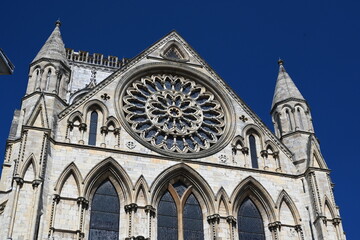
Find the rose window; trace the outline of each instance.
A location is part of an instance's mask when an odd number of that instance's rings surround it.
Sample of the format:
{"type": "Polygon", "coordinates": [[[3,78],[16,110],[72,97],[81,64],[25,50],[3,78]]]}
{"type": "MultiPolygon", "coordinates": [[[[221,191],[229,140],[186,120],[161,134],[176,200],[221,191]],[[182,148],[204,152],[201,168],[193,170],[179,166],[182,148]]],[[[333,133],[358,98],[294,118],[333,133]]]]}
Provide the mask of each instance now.
{"type": "Polygon", "coordinates": [[[216,144],[224,132],[225,126],[224,120],[225,114],[222,106],[213,93],[198,83],[185,77],[176,75],[164,74],[158,74],[156,75],[146,76],[131,83],[124,94],[122,108],[127,122],[133,131],[142,139],[159,149],[169,152],[187,153],[196,152],[208,149],[213,145],[216,144]]]}

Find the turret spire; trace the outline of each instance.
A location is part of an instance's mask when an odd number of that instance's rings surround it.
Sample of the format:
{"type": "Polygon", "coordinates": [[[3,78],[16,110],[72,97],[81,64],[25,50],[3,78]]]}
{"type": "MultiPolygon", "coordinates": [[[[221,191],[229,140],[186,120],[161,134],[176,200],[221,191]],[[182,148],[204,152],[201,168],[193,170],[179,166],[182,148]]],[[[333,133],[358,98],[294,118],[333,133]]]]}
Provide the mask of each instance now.
{"type": "Polygon", "coordinates": [[[272,105],[271,109],[273,109],[276,104],[286,100],[294,99],[306,101],[302,95],[289,75],[286,71],[284,67],[284,61],[281,59],[278,60],[279,67],[279,71],[275,89],[272,105]]]}
{"type": "Polygon", "coordinates": [[[65,64],[67,64],[66,53],[64,44],[61,36],[60,29],[61,23],[58,19],[55,23],[55,28],[37,55],[32,62],[32,63],[43,58],[48,59],[57,60],[65,64]]]}

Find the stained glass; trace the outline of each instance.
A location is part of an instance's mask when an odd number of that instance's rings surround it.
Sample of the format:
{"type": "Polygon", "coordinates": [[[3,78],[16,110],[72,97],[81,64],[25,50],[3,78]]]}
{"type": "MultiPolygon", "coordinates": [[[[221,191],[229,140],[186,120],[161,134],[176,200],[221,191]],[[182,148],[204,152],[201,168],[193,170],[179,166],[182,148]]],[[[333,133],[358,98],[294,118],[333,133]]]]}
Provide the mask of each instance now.
{"type": "Polygon", "coordinates": [[[91,112],[90,123],[89,140],[89,145],[96,145],[96,137],[97,129],[98,115],[96,111],[91,112]]]}
{"type": "Polygon", "coordinates": [[[90,227],[89,240],[119,240],[119,215],[120,207],[119,200],[118,196],[114,187],[109,180],[107,180],[99,186],[95,193],[92,201],[91,206],[90,227]]]}
{"type": "Polygon", "coordinates": [[[264,228],[262,218],[259,211],[258,210],[253,202],[248,198],[242,203],[242,204],[238,212],[238,223],[239,239],[242,240],[265,240],[264,228]]]}
{"type": "Polygon", "coordinates": [[[258,161],[257,157],[256,142],[255,137],[252,135],[249,136],[250,151],[252,167],[254,168],[258,168],[258,161]]]}
{"type": "Polygon", "coordinates": [[[160,201],[158,207],[158,240],[177,240],[178,238],[178,219],[176,206],[174,200],[168,191],[163,195],[163,196],[160,201]]]}
{"type": "Polygon", "coordinates": [[[202,211],[198,202],[193,194],[191,194],[188,198],[185,204],[183,211],[183,224],[184,240],[203,240],[204,238],[203,222],[202,211]]]}

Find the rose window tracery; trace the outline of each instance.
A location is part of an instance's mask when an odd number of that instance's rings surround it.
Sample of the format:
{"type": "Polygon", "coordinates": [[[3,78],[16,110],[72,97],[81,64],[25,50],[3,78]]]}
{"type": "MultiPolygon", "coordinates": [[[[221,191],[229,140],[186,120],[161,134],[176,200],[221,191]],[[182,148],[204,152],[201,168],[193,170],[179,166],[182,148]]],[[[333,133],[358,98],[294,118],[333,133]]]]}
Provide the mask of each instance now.
{"type": "Polygon", "coordinates": [[[211,91],[195,81],[185,77],[177,75],[165,74],[155,74],[150,76],[146,76],[132,82],[127,88],[123,96],[123,104],[122,108],[127,122],[133,131],[143,140],[149,143],[159,149],[169,152],[188,153],[197,152],[208,149],[217,142],[223,134],[225,129],[225,115],[223,107],[211,91]]]}

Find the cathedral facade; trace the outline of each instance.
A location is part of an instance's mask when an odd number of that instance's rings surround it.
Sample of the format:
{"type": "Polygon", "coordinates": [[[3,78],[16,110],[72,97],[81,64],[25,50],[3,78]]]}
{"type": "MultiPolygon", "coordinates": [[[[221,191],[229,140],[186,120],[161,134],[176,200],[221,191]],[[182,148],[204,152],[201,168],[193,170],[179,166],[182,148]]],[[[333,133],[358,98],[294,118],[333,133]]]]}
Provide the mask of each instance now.
{"type": "Polygon", "coordinates": [[[219,240],[345,240],[338,208],[335,202],[328,168],[323,158],[314,131],[309,106],[280,61],[271,112],[275,133],[269,130],[258,117],[206,63],[177,32],[171,32],[132,59],[123,59],[64,48],[59,21],[54,30],[30,65],[28,85],[20,110],[15,111],[6,150],[0,185],[0,239],[26,240],[31,239],[98,239],[219,240]]]}

